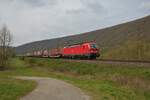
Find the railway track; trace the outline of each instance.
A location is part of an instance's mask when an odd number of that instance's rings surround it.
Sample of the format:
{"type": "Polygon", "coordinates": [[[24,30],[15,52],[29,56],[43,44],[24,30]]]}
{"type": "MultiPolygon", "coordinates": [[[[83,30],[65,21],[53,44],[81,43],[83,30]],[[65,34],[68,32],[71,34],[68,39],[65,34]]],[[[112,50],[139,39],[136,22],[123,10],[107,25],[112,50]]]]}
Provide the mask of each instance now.
{"type": "Polygon", "coordinates": [[[72,59],[65,59],[65,60],[69,61],[67,60],[71,61],[84,62],[100,62],[113,63],[123,63],[132,64],[130,63],[135,64],[146,64],[150,65],[150,61],[146,60],[121,60],[107,59],[102,59],[90,60],[86,60],[72,59]]]}
{"type": "MultiPolygon", "coordinates": [[[[126,60],[114,59],[116,60],[112,59],[95,59],[91,60],[87,59],[68,59],[64,58],[66,59],[62,58],[50,58],[51,59],[61,59],[65,61],[70,61],[83,62],[100,62],[113,63],[125,63],[129,64],[127,63],[140,64],[146,64],[150,65],[150,60],[126,60]]],[[[38,57],[39,58],[48,58],[50,57],[38,57]]],[[[34,58],[38,58],[36,57],[34,57],[34,58]]],[[[33,58],[33,57],[32,57],[32,58],[33,58]]]]}
{"type": "Polygon", "coordinates": [[[134,63],[149,63],[150,65],[150,61],[146,60],[120,60],[108,59],[98,59],[95,61],[106,61],[119,62],[124,62],[131,63],[129,62],[134,63]]]}

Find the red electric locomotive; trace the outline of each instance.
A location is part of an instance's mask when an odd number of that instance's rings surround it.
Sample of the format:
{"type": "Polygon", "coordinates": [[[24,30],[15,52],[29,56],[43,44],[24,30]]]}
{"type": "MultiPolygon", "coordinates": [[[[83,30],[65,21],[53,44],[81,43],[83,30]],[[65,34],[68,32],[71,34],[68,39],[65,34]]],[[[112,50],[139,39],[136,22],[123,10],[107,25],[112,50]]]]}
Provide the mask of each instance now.
{"type": "Polygon", "coordinates": [[[85,43],[79,44],[66,47],[65,46],[62,50],[62,57],[77,58],[84,58],[93,59],[97,59],[95,58],[100,56],[98,47],[95,42],[87,42],[85,43]]]}

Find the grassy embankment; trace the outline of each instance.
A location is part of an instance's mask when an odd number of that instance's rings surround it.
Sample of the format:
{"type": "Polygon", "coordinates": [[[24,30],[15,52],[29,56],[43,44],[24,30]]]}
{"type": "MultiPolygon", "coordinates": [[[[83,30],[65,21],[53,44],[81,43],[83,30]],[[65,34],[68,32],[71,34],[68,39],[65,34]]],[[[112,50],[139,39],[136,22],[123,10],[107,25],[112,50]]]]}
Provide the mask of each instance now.
{"type": "Polygon", "coordinates": [[[17,73],[16,70],[16,68],[21,66],[21,67],[25,66],[21,64],[24,64],[19,62],[21,61],[14,60],[11,62],[15,68],[14,69],[10,68],[5,69],[7,70],[0,71],[0,100],[19,100],[20,97],[27,94],[28,93],[36,87],[36,83],[32,81],[30,81],[18,80],[11,76],[11,72],[17,73]]]}
{"type": "MultiPolygon", "coordinates": [[[[7,76],[21,76],[19,75],[31,76],[52,77],[64,80],[73,84],[79,87],[88,93],[92,96],[94,100],[149,100],[150,98],[150,68],[142,65],[131,65],[113,64],[95,63],[89,64],[91,63],[72,62],[68,62],[57,59],[52,59],[28,58],[24,60],[17,59],[13,59],[12,63],[13,67],[9,70],[4,71],[0,73],[0,76],[6,77],[7,76]]],[[[9,90],[10,89],[5,88],[6,91],[13,92],[9,90]]],[[[2,86],[0,84],[0,90],[2,86]]],[[[1,92],[0,95],[2,94],[1,92]]]]}
{"type": "Polygon", "coordinates": [[[113,59],[124,59],[128,60],[126,59],[135,60],[150,60],[150,41],[148,40],[129,40],[120,46],[114,47],[110,49],[110,47],[107,51],[107,49],[103,51],[102,56],[102,58],[113,59]]]}

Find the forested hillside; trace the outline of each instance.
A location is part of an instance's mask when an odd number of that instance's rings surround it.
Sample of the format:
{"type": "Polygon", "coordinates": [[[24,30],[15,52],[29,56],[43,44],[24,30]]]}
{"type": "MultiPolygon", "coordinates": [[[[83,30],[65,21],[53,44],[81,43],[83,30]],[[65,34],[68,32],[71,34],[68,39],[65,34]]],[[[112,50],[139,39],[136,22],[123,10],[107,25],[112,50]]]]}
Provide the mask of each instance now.
{"type": "MultiPolygon", "coordinates": [[[[15,50],[17,54],[22,54],[27,52],[31,52],[34,50],[44,49],[48,48],[50,49],[60,47],[66,45],[70,45],[76,43],[87,41],[96,41],[96,42],[103,51],[105,53],[101,55],[106,58],[109,57],[114,58],[114,56],[121,55],[117,52],[124,52],[124,50],[127,53],[122,54],[121,53],[122,57],[119,58],[127,58],[125,57],[122,56],[129,52],[132,53],[132,52],[135,53],[131,55],[136,55],[137,55],[137,52],[145,52],[146,49],[147,54],[146,52],[144,55],[150,56],[148,51],[150,51],[149,47],[150,33],[150,16],[147,16],[147,17],[133,21],[115,26],[107,28],[94,31],[85,33],[79,35],[75,35],[66,37],[59,38],[46,40],[33,42],[16,47],[15,50]],[[145,47],[140,51],[138,51],[134,52],[134,51],[139,49],[138,46],[139,44],[145,47]],[[128,46],[128,52],[123,48],[127,48],[125,47],[128,46]],[[140,41],[138,40],[143,41],[139,43],[135,41],[140,41]],[[108,51],[110,53],[107,53],[108,51]],[[146,44],[146,48],[145,46],[146,44]],[[106,50],[107,52],[105,52],[106,50]],[[145,45],[142,45],[143,44],[145,45]]],[[[141,56],[140,58],[141,59],[146,56],[144,56],[142,55],[138,53],[138,56],[139,58],[139,55],[141,56]]],[[[130,55],[127,57],[132,58],[137,58],[136,56],[133,57],[130,55]]],[[[150,57],[146,57],[146,58],[150,58],[150,57]]]]}

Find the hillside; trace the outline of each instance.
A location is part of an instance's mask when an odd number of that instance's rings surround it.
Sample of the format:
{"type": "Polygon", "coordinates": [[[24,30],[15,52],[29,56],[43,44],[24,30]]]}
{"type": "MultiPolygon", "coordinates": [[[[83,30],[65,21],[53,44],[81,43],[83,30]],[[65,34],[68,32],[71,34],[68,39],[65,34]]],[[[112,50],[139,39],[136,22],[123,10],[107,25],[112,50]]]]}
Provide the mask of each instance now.
{"type": "Polygon", "coordinates": [[[22,45],[15,48],[16,53],[19,54],[20,54],[33,51],[34,50],[49,48],[55,48],[60,46],[69,45],[67,44],[72,44],[85,41],[91,41],[95,40],[99,46],[99,47],[104,48],[114,47],[119,45],[125,42],[125,41],[134,39],[139,40],[137,39],[144,40],[150,40],[150,16],[147,16],[147,17],[130,22],[121,24],[116,26],[111,27],[103,29],[90,32],[81,34],[80,35],[76,35],[65,37],[53,39],[46,40],[34,42],[22,45]]]}

